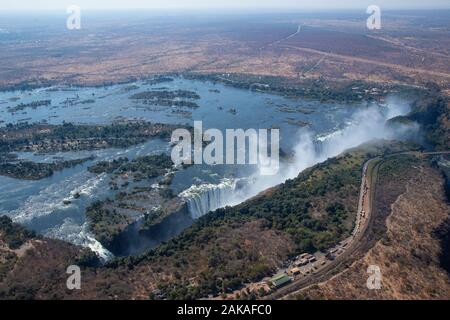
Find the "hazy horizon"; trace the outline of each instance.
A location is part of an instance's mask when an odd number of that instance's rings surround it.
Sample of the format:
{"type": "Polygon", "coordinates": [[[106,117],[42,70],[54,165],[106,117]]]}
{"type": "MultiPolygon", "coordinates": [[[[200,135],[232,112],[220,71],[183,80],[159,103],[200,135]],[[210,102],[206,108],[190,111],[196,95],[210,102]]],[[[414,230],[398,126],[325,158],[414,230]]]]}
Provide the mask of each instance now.
{"type": "Polygon", "coordinates": [[[401,0],[385,0],[371,1],[349,0],[338,2],[330,0],[317,0],[312,3],[310,1],[302,0],[240,0],[217,1],[213,2],[204,0],[153,0],[149,1],[137,0],[129,0],[125,2],[117,0],[98,0],[94,2],[90,0],[42,0],[37,4],[28,0],[17,0],[9,2],[2,0],[0,3],[0,10],[9,11],[33,11],[64,10],[71,5],[77,5],[86,10],[123,10],[146,9],[172,9],[195,10],[222,9],[220,8],[233,9],[290,9],[307,10],[316,9],[320,10],[333,9],[357,9],[366,8],[370,5],[377,5],[385,9],[439,9],[446,8],[450,9],[450,1],[446,0],[430,0],[425,3],[421,0],[411,0],[407,1],[401,0]]]}

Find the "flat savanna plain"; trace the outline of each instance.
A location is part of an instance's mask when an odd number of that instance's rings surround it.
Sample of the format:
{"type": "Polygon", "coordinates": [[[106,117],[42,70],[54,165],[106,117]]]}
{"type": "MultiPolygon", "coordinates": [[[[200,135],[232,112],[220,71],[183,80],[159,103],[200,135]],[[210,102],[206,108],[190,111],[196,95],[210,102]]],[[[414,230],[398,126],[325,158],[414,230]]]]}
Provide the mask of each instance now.
{"type": "Polygon", "coordinates": [[[5,16],[0,19],[0,74],[0,86],[7,87],[19,84],[64,83],[91,85],[125,81],[154,74],[178,72],[183,73],[228,73],[281,76],[299,83],[313,79],[323,79],[340,82],[358,80],[389,83],[422,85],[430,81],[438,83],[447,94],[450,90],[450,37],[450,11],[386,12],[382,10],[382,30],[368,30],[366,26],[366,11],[309,13],[296,12],[286,13],[196,13],[174,13],[169,14],[145,12],[82,14],[82,30],[66,30],[66,15],[53,13],[48,16],[5,16]]]}

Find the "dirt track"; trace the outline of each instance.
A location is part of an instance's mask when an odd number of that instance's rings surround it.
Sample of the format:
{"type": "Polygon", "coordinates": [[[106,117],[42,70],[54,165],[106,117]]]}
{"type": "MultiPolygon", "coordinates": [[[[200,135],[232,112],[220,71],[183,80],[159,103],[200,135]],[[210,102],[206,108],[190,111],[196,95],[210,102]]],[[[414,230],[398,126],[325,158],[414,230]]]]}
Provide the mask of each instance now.
{"type": "Polygon", "coordinates": [[[355,62],[385,67],[405,73],[410,74],[422,74],[444,78],[450,78],[450,74],[445,73],[436,71],[417,68],[413,68],[397,64],[380,61],[371,59],[334,53],[308,48],[289,45],[280,45],[280,47],[301,51],[311,53],[318,54],[322,55],[326,57],[333,58],[343,61],[350,62],[350,63],[355,62]]]}

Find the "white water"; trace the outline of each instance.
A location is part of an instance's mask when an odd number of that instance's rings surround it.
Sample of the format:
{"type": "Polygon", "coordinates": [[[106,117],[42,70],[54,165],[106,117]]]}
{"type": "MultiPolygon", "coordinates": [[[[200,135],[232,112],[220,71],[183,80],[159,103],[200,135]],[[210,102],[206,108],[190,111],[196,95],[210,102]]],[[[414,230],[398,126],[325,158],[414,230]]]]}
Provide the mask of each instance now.
{"type": "Polygon", "coordinates": [[[346,127],[325,135],[314,135],[311,131],[301,130],[298,135],[298,143],[294,149],[295,154],[293,163],[282,164],[279,174],[272,176],[263,176],[255,175],[249,178],[251,181],[244,189],[236,190],[236,181],[226,180],[217,185],[207,184],[192,187],[183,192],[182,196],[187,200],[189,211],[194,219],[198,218],[207,213],[223,207],[236,205],[250,198],[267,189],[284,182],[288,179],[293,179],[301,172],[307,168],[336,156],[348,149],[353,148],[374,139],[401,139],[403,131],[395,131],[388,129],[385,125],[387,120],[396,116],[407,114],[410,110],[408,105],[395,101],[385,110],[375,105],[355,113],[351,121],[346,123],[346,127]]]}
{"type": "Polygon", "coordinates": [[[106,261],[113,257],[113,254],[103,247],[101,243],[97,241],[89,230],[89,225],[85,223],[81,225],[75,221],[71,218],[66,218],[62,224],[51,229],[45,235],[49,237],[61,239],[77,245],[89,248],[98,255],[101,260],[106,261]]]}
{"type": "Polygon", "coordinates": [[[238,204],[238,202],[234,203],[233,200],[235,197],[236,183],[237,181],[233,179],[224,179],[218,184],[209,184],[195,185],[182,192],[180,196],[186,200],[191,218],[196,219],[204,215],[209,212],[228,205],[238,204]]]}

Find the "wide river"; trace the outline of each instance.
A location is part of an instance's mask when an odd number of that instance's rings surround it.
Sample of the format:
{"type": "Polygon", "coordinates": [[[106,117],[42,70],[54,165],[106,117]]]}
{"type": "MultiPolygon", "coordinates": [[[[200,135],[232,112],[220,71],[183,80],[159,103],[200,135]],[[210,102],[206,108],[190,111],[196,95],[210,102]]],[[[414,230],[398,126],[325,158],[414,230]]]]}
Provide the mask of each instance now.
{"type": "MultiPolygon", "coordinates": [[[[348,105],[299,99],[288,99],[280,96],[235,88],[215,83],[184,79],[180,77],[168,82],[153,84],[146,81],[95,88],[89,87],[61,87],[43,88],[27,91],[0,92],[0,127],[8,123],[29,122],[43,122],[60,125],[63,121],[79,124],[107,124],[117,120],[143,120],[155,122],[192,125],[194,121],[203,121],[203,128],[231,129],[246,128],[263,129],[280,128],[280,143],[283,151],[290,153],[299,145],[306,132],[314,141],[319,142],[343,132],[357,120],[356,114],[371,108],[365,103],[348,105]],[[196,92],[201,98],[195,102],[201,107],[195,109],[161,106],[150,106],[129,98],[133,93],[163,89],[168,90],[187,90],[196,92]],[[50,105],[11,112],[8,108],[41,100],[51,100],[50,105]]],[[[123,156],[133,158],[143,155],[170,152],[170,145],[165,141],[154,139],[143,144],[124,149],[113,149],[45,154],[20,153],[18,157],[39,162],[52,161],[56,158],[73,159],[95,155],[95,160],[56,173],[51,177],[35,181],[21,180],[0,176],[0,215],[6,215],[46,236],[62,239],[81,245],[88,246],[105,255],[105,250],[92,236],[85,222],[84,208],[94,201],[111,196],[107,176],[89,173],[86,168],[99,160],[108,160],[123,156]],[[75,193],[82,195],[78,199],[72,200],[75,193]],[[71,199],[71,203],[67,205],[67,199],[71,199]]],[[[256,174],[251,170],[233,166],[229,169],[222,166],[194,166],[178,173],[171,186],[177,193],[193,187],[201,191],[204,186],[219,185],[224,182],[224,178],[243,178],[256,174]]],[[[282,177],[266,183],[271,184],[282,182],[282,177]]],[[[389,104],[381,118],[388,118],[389,104]]],[[[246,196],[239,198],[237,202],[244,200],[246,196]]]]}

